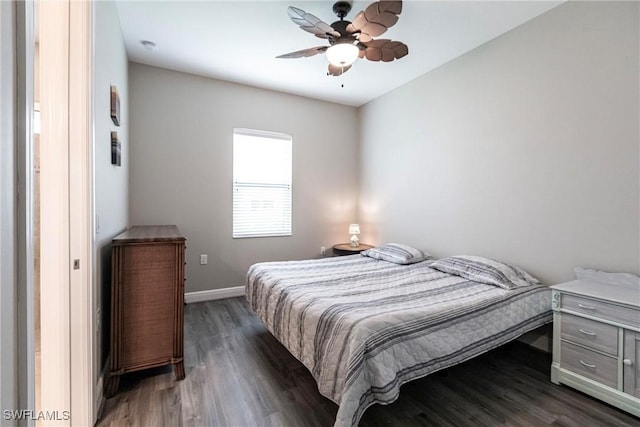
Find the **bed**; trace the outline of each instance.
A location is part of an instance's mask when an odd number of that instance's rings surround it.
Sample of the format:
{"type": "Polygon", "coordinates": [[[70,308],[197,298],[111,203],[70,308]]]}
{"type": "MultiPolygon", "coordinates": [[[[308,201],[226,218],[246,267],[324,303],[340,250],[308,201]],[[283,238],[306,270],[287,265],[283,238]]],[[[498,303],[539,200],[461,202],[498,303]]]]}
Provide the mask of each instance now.
{"type": "Polygon", "coordinates": [[[246,297],[251,307],[273,335],[299,360],[307,367],[315,379],[320,393],[339,405],[335,427],[356,426],[364,411],[374,403],[388,404],[397,399],[402,384],[467,360],[508,342],[552,320],[550,290],[534,279],[521,286],[499,286],[486,279],[486,266],[467,268],[465,275],[459,272],[453,258],[453,268],[441,268],[439,262],[428,259],[406,265],[365,256],[353,255],[312,260],[261,263],[252,265],[247,273],[246,297]]]}

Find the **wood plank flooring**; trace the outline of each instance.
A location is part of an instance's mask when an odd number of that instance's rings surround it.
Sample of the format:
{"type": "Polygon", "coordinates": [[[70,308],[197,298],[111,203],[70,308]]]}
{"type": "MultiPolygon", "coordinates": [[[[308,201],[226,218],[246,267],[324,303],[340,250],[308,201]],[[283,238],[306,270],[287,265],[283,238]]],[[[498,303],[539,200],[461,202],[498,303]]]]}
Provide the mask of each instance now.
{"type": "MultiPolygon", "coordinates": [[[[333,426],[338,406],[319,394],[314,380],[305,367],[292,356],[266,329],[247,306],[243,297],[224,300],[190,304],[185,307],[185,361],[186,379],[176,382],[171,368],[160,368],[126,375],[122,377],[119,393],[106,402],[97,426],[295,426],[333,426]]],[[[520,343],[513,343],[468,362],[404,385],[398,400],[389,406],[374,405],[367,410],[360,424],[364,427],[393,426],[640,426],[639,419],[569,388],[552,384],[549,379],[550,356],[520,343]]]]}

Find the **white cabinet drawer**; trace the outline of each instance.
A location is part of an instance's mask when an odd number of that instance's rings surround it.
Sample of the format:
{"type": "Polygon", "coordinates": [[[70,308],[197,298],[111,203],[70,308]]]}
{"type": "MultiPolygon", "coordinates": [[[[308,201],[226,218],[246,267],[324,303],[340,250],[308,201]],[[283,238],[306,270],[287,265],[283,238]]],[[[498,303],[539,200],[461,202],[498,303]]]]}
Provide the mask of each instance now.
{"type": "Polygon", "coordinates": [[[624,378],[623,380],[624,392],[640,398],[640,332],[635,332],[626,330],[624,336],[623,371],[624,378]]]}
{"type": "Polygon", "coordinates": [[[617,359],[613,357],[607,356],[563,341],[561,345],[561,366],[564,368],[603,384],[615,388],[617,387],[617,359]]]}
{"type": "Polygon", "coordinates": [[[640,326],[640,311],[632,308],[580,296],[571,294],[562,294],[561,307],[567,310],[592,316],[605,320],[607,320],[637,328],[640,326]]]}
{"type": "Polygon", "coordinates": [[[562,338],[588,347],[597,350],[616,356],[618,352],[618,328],[615,326],[564,313],[562,316],[561,331],[562,338]]]}

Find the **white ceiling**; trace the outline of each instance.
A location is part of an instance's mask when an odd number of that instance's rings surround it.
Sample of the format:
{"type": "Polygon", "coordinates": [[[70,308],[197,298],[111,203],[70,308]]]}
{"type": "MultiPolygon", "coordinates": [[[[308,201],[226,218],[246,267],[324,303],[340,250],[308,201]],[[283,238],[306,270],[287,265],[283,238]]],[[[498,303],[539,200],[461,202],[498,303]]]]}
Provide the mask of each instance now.
{"type": "MultiPolygon", "coordinates": [[[[389,63],[375,62],[359,59],[349,71],[340,77],[326,76],[327,62],[325,54],[299,59],[275,59],[277,55],[310,47],[326,45],[326,41],[302,30],[289,19],[286,8],[291,5],[302,9],[330,24],[338,19],[332,12],[333,1],[290,0],[286,1],[258,0],[248,1],[143,1],[116,0],[128,56],[132,61],[253,86],[354,106],[360,106],[388,92],[557,6],[561,1],[405,1],[398,23],[379,37],[402,41],[409,46],[409,55],[389,63]],[[157,43],[157,51],[148,51],[139,43],[142,39],[157,43]]],[[[350,20],[373,1],[353,1],[353,7],[346,19],[350,20]]]]}

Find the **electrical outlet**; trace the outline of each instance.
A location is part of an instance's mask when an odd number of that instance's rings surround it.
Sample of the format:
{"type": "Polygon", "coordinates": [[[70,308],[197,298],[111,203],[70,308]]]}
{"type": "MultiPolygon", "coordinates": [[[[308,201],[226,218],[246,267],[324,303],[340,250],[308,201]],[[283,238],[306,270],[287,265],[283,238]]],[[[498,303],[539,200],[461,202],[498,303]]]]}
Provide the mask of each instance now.
{"type": "Polygon", "coordinates": [[[201,254],[200,257],[200,265],[206,265],[208,262],[208,255],[206,254],[201,254]]]}
{"type": "Polygon", "coordinates": [[[325,246],[321,246],[320,249],[320,255],[325,255],[326,253],[326,248],[325,246]]]}

